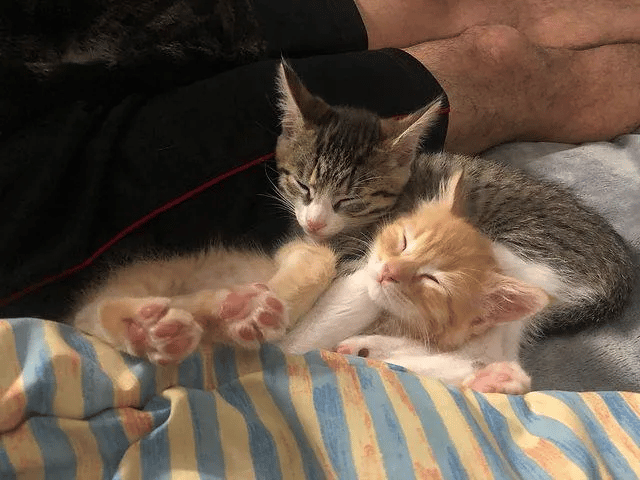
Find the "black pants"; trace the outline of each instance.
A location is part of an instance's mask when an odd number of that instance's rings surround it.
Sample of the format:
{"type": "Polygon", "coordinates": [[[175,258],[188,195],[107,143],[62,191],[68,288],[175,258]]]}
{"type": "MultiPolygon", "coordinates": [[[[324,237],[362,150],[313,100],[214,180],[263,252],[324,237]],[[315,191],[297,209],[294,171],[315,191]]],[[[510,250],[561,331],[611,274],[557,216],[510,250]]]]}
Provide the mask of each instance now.
{"type": "MultiPolygon", "coordinates": [[[[8,18],[14,22],[4,29],[0,84],[3,89],[0,120],[0,317],[33,316],[55,319],[66,312],[76,292],[88,284],[105,265],[149,253],[186,252],[206,246],[216,239],[228,244],[257,244],[269,248],[282,236],[290,221],[272,198],[273,151],[279,130],[274,79],[279,55],[296,58],[292,63],[310,89],[331,103],[363,106],[388,116],[411,112],[443,92],[425,67],[400,50],[366,51],[366,33],[354,4],[324,0],[258,0],[251,3],[212,1],[205,7],[192,0],[190,12],[177,17],[169,32],[149,33],[164,11],[128,18],[125,1],[105,12],[95,5],[67,3],[67,16],[58,22],[67,29],[52,32],[38,10],[15,7],[8,18]],[[124,40],[118,36],[118,56],[86,57],[87,36],[106,16],[130,34],[124,40]],[[28,56],[19,48],[26,32],[37,40],[28,56]],[[50,49],[68,50],[64,57],[52,55],[50,49]]],[[[446,120],[446,115],[425,148],[439,150],[445,141],[446,120]]],[[[172,2],[149,2],[169,10],[172,2]]]]}

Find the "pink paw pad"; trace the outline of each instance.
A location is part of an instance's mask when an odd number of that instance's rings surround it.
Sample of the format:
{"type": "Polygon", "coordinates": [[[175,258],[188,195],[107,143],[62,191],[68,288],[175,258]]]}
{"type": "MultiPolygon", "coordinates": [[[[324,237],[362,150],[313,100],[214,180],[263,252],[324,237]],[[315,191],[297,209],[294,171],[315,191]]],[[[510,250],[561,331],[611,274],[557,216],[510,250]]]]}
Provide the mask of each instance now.
{"type": "Polygon", "coordinates": [[[219,315],[222,319],[227,321],[228,334],[231,339],[244,346],[256,346],[266,341],[278,340],[283,335],[288,322],[284,305],[264,284],[254,284],[238,287],[230,292],[221,304],[219,315]]]}
{"type": "Polygon", "coordinates": [[[530,390],[530,378],[516,363],[508,362],[496,362],[490,364],[471,375],[463,384],[479,392],[485,393],[524,394],[530,390]]]}

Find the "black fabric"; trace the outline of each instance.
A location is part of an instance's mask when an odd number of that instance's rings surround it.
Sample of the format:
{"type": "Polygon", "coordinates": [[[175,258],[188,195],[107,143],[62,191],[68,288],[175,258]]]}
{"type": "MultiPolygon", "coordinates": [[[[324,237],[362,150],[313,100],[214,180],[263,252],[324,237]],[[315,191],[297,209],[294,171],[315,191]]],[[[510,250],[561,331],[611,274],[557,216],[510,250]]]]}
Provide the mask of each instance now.
{"type": "MultiPolygon", "coordinates": [[[[15,124],[7,115],[0,140],[0,203],[4,207],[0,222],[0,317],[33,316],[56,318],[66,313],[73,295],[108,264],[150,252],[186,252],[206,246],[215,238],[231,244],[250,243],[271,247],[287,228],[288,219],[268,196],[273,193],[267,175],[275,179],[271,161],[236,174],[138,227],[93,261],[87,262],[91,255],[125,229],[153,211],[211,179],[273,151],[278,131],[274,78],[278,60],[266,60],[235,68],[190,84],[184,76],[185,86],[170,88],[171,80],[160,88],[125,88],[92,90],[102,79],[101,73],[88,77],[69,73],[69,82],[61,82],[66,94],[44,106],[37,104],[27,119],[17,114],[15,124]],[[91,264],[50,283],[46,280],[85,262],[91,264]],[[36,285],[28,294],[14,295],[36,285]],[[69,85],[82,86],[76,92],[69,85]]],[[[312,57],[293,61],[294,66],[311,89],[331,102],[368,107],[386,116],[411,112],[442,92],[438,84],[420,64],[401,50],[389,50],[312,57]]],[[[444,140],[447,121],[444,117],[431,148],[440,149],[444,140]]],[[[35,96],[45,95],[55,82],[54,76],[41,82],[35,96]]],[[[159,72],[156,65],[149,71],[137,70],[148,85],[159,72]]]]}

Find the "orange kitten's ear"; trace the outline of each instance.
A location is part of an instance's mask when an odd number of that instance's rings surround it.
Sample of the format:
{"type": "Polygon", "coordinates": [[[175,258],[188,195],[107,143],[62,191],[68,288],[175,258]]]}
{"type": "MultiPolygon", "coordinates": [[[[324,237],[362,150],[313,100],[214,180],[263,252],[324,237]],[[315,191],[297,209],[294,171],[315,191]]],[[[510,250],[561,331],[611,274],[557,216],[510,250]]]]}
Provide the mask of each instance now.
{"type": "Polygon", "coordinates": [[[441,113],[444,101],[443,97],[438,97],[435,101],[423,108],[399,120],[391,118],[381,120],[381,135],[386,148],[398,154],[398,159],[404,161],[399,165],[403,166],[411,162],[416,154],[421,138],[429,133],[431,127],[435,124],[441,113]]]}
{"type": "Polygon", "coordinates": [[[542,289],[534,287],[513,278],[496,273],[492,273],[488,286],[483,295],[483,307],[484,313],[478,322],[489,326],[521,319],[534,315],[548,305],[549,297],[542,289]]]}
{"type": "Polygon", "coordinates": [[[294,132],[301,128],[307,123],[316,123],[318,119],[330,110],[330,106],[320,98],[313,95],[309,92],[293,69],[290,64],[283,59],[278,69],[277,82],[280,95],[280,100],[279,104],[283,134],[288,137],[294,132]]]}

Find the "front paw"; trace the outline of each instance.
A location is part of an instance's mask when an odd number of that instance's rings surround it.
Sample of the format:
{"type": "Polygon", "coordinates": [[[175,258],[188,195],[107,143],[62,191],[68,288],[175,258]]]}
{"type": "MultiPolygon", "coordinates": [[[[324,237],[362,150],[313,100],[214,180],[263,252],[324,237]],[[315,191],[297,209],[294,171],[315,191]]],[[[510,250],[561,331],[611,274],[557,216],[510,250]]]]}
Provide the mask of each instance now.
{"type": "Polygon", "coordinates": [[[225,324],[226,334],[231,341],[247,348],[255,348],[264,342],[272,342],[282,338],[289,323],[286,309],[284,305],[266,285],[260,284],[254,284],[237,287],[231,290],[223,301],[220,308],[219,317],[225,324]]]}
{"type": "Polygon", "coordinates": [[[500,393],[516,395],[524,394],[530,391],[531,385],[531,379],[524,371],[517,362],[494,362],[475,372],[468,377],[463,381],[462,385],[482,393],[500,393]]]}
{"type": "Polygon", "coordinates": [[[162,365],[178,363],[195,351],[203,335],[203,330],[190,313],[179,309],[169,308],[170,299],[166,298],[152,298],[145,299],[130,318],[125,319],[127,326],[125,335],[129,348],[134,354],[142,356],[146,355],[151,362],[162,365]]]}
{"type": "Polygon", "coordinates": [[[374,358],[381,359],[384,354],[384,349],[381,347],[379,339],[376,335],[368,335],[366,336],[356,336],[348,338],[337,345],[334,350],[338,353],[357,356],[365,358],[374,358]]]}

